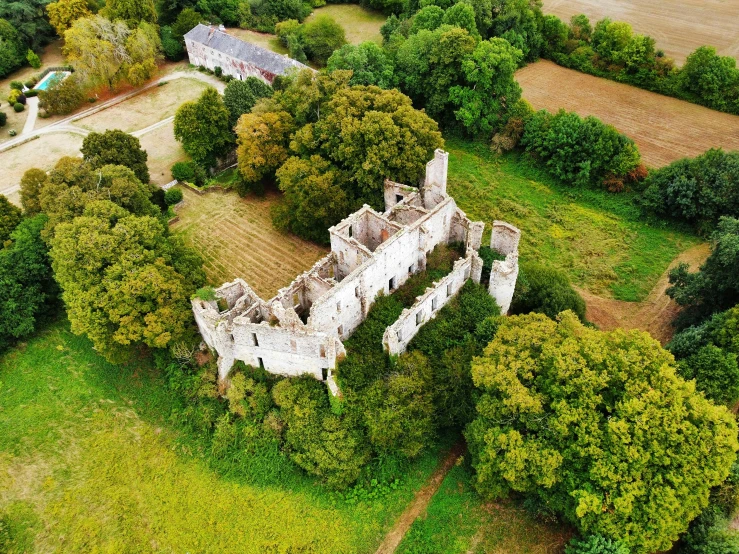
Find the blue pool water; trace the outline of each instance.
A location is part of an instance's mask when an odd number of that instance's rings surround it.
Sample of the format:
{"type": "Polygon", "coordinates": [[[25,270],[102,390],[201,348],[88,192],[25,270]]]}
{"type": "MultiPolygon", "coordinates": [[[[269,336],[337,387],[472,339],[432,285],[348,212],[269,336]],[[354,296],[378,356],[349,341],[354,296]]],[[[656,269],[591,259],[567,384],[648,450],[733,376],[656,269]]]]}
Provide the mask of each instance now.
{"type": "Polygon", "coordinates": [[[42,81],[37,84],[34,88],[38,90],[46,90],[50,87],[56,84],[68,76],[71,73],[62,71],[63,72],[54,71],[46,75],[42,81]]]}

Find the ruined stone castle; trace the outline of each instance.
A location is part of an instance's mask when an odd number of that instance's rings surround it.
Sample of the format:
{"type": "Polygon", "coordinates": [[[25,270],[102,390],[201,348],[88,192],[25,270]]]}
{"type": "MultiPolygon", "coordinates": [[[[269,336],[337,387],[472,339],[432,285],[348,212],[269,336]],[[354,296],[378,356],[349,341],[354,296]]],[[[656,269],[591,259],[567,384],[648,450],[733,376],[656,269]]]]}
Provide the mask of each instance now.
{"type": "MultiPolygon", "coordinates": [[[[388,181],[384,185],[385,213],[379,213],[366,205],[330,229],[331,252],[269,300],[262,300],[241,278],[216,289],[216,301],[194,299],[192,303],[195,318],[205,343],[218,354],[219,380],[226,379],[235,360],[285,376],[311,375],[327,384],[333,394],[339,393],[332,373],[346,352],[342,342],[364,321],[373,302],[381,294],[390,294],[412,275],[425,269],[428,254],[440,243],[462,242],[466,248],[466,255],[455,262],[451,272],[426,290],[384,333],[383,346],[392,355],[401,353],[425,322],[432,318],[460,290],[468,278],[480,283],[483,263],[477,252],[480,247],[484,223],[470,221],[446,192],[448,153],[438,149],[433,159],[427,164],[425,182],[420,189],[388,181]]],[[[493,226],[490,246],[506,257],[504,261],[494,261],[488,289],[504,313],[508,312],[518,273],[518,245],[521,231],[506,223],[496,221],[493,226]]]]}

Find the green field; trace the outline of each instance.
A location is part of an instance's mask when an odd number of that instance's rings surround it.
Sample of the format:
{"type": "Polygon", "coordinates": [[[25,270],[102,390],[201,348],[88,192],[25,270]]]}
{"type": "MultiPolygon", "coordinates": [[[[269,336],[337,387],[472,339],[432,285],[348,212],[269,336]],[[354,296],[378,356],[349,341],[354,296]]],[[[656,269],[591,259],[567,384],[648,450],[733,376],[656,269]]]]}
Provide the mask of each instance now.
{"type": "Polygon", "coordinates": [[[439,490],[429,504],[426,514],[415,521],[397,549],[396,554],[477,554],[488,553],[529,554],[561,552],[571,533],[568,526],[560,524],[548,524],[537,522],[521,507],[510,501],[485,504],[473,489],[471,481],[471,471],[463,463],[454,467],[446,476],[439,490]]]}
{"type": "Polygon", "coordinates": [[[352,553],[373,552],[394,520],[433,471],[442,453],[437,450],[421,458],[405,475],[398,489],[377,499],[351,505],[295,470],[290,463],[270,469],[276,473],[261,481],[213,460],[205,444],[169,420],[174,397],[147,357],[128,367],[111,366],[96,354],[87,340],[72,335],[64,322],[39,333],[37,337],[5,354],[0,360],[0,472],[0,512],[7,512],[15,545],[10,552],[289,552],[352,553]]]}
{"type": "Polygon", "coordinates": [[[511,154],[498,158],[491,153],[485,144],[449,139],[446,148],[450,153],[448,191],[471,219],[485,221],[488,238],[493,220],[506,220],[521,229],[520,257],[522,261],[535,260],[564,270],[574,284],[598,295],[629,301],[640,301],[644,299],[671,262],[680,253],[702,241],[688,230],[682,231],[663,222],[649,223],[642,218],[632,195],[569,187],[557,182],[535,167],[520,154],[511,154]]]}

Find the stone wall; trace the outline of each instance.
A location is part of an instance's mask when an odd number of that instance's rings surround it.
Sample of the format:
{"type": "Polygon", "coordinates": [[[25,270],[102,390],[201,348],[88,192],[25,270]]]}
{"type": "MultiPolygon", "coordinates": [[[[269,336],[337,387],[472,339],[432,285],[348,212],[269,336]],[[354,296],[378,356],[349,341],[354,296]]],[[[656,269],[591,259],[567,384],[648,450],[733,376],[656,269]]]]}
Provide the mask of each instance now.
{"type": "Polygon", "coordinates": [[[518,247],[520,239],[520,230],[506,222],[495,221],[491,237],[490,248],[506,256],[505,261],[494,261],[491,270],[489,285],[489,294],[493,296],[500,307],[502,314],[507,314],[514,294],[519,269],[518,262],[518,247]]]}
{"type": "Polygon", "coordinates": [[[397,321],[387,328],[383,336],[383,347],[390,355],[398,355],[404,351],[423,325],[430,320],[436,317],[438,313],[459,291],[469,278],[479,284],[482,270],[482,261],[476,251],[469,249],[466,257],[456,261],[450,273],[431,287],[427,288],[423,295],[418,297],[411,308],[404,309],[397,321]]]}
{"type": "Polygon", "coordinates": [[[216,50],[203,44],[189,39],[185,40],[190,64],[197,66],[203,66],[214,72],[216,67],[220,67],[225,75],[229,75],[236,79],[244,80],[250,76],[259,78],[268,84],[271,84],[275,77],[275,75],[252,64],[238,59],[216,50]]]}

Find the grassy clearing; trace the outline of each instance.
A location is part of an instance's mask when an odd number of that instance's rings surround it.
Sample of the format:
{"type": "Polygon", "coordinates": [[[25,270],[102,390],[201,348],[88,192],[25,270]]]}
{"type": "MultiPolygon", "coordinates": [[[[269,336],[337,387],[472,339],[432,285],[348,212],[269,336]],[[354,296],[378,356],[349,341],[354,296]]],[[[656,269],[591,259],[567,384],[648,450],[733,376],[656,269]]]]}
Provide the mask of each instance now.
{"type": "Polygon", "coordinates": [[[8,512],[16,545],[10,552],[287,552],[356,553],[372,552],[399,513],[436,467],[440,454],[434,451],[416,462],[404,476],[399,488],[378,499],[349,504],[293,469],[279,484],[249,482],[236,472],[226,475],[215,470],[205,444],[167,420],[174,401],[161,376],[151,366],[148,357],[126,368],[109,365],[94,352],[88,341],[70,334],[67,323],[52,325],[32,340],[0,358],[0,475],[0,509],[8,512]]]}
{"type": "Polygon", "coordinates": [[[473,143],[453,139],[446,142],[450,154],[450,174],[448,191],[471,219],[485,221],[487,237],[494,219],[506,220],[522,229],[520,252],[521,260],[536,260],[564,270],[575,285],[599,295],[629,301],[640,301],[644,299],[673,259],[681,252],[701,242],[696,236],[663,223],[652,224],[642,219],[631,194],[613,194],[602,191],[569,188],[555,181],[516,154],[496,158],[483,143],[473,143]]]}
{"type": "Polygon", "coordinates": [[[291,235],[281,234],[272,227],[269,208],[277,201],[277,195],[269,194],[262,198],[251,196],[243,200],[234,192],[225,193],[213,192],[200,196],[183,186],[185,205],[177,210],[180,220],[172,226],[172,231],[183,236],[186,243],[198,250],[205,260],[205,269],[209,282],[217,286],[240,276],[263,298],[271,298],[279,288],[286,286],[298,275],[309,268],[326,253],[326,249],[291,235]]]}
{"type": "Polygon", "coordinates": [[[171,167],[174,163],[188,159],[187,155],[182,148],[181,144],[174,138],[173,121],[167,122],[167,124],[157,128],[141,136],[140,139],[141,147],[147,152],[148,156],[147,164],[149,169],[151,182],[159,185],[168,183],[172,180],[171,171],[171,167]]]}
{"type": "Polygon", "coordinates": [[[396,552],[398,554],[470,554],[475,553],[538,554],[562,552],[570,531],[564,526],[547,525],[533,520],[524,510],[510,502],[485,504],[473,489],[470,470],[463,465],[457,465],[448,473],[439,490],[428,506],[426,514],[415,521],[396,552]]]}
{"type": "Polygon", "coordinates": [[[317,9],[306,19],[308,23],[320,15],[328,15],[335,19],[345,30],[347,42],[355,45],[365,41],[374,41],[381,45],[382,39],[380,28],[387,18],[379,12],[372,11],[355,4],[330,4],[317,9]]]}
{"type": "Polygon", "coordinates": [[[208,85],[198,80],[186,78],[171,81],[162,86],[152,88],[127,100],[109,108],[75,121],[75,124],[92,131],[103,132],[108,129],[120,129],[126,132],[131,132],[143,129],[160,121],[174,115],[178,107],[184,102],[196,99],[208,85]]]}

